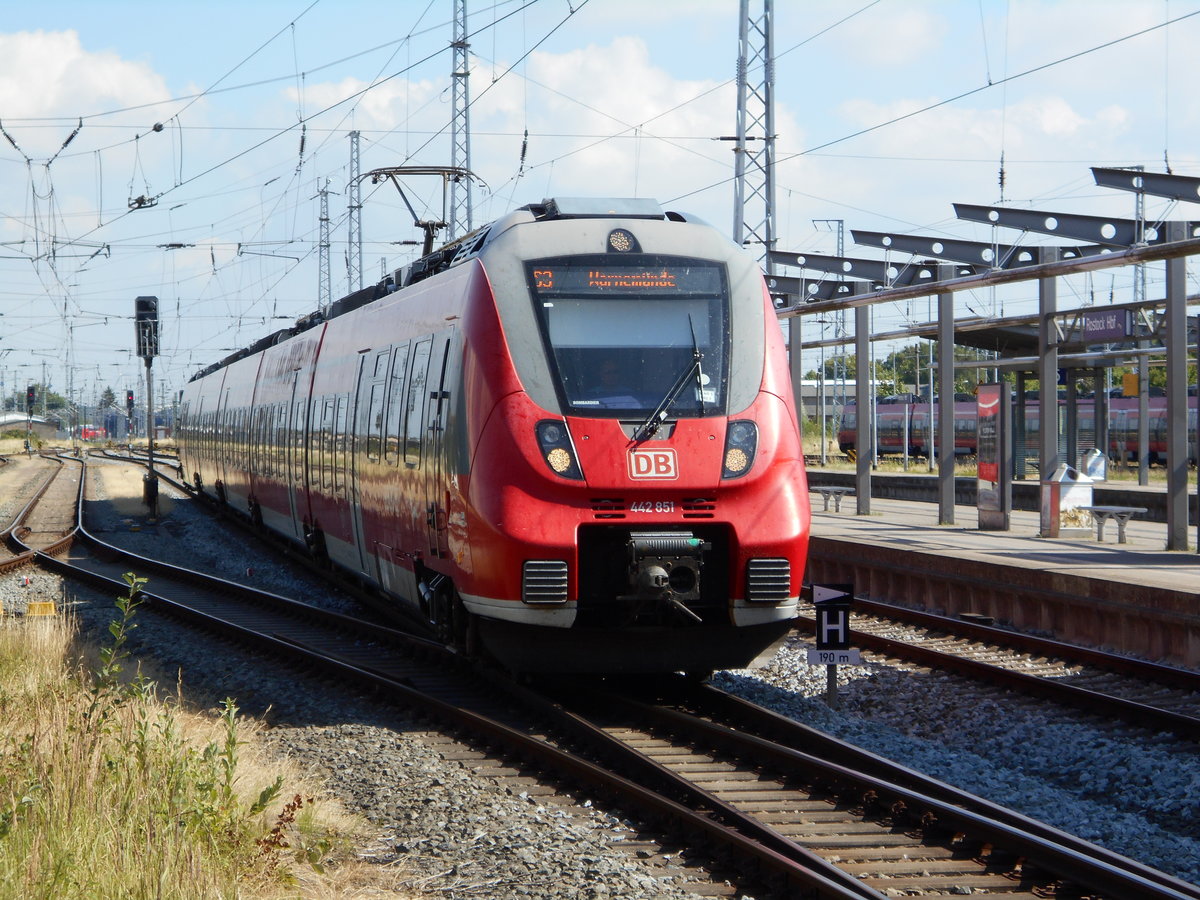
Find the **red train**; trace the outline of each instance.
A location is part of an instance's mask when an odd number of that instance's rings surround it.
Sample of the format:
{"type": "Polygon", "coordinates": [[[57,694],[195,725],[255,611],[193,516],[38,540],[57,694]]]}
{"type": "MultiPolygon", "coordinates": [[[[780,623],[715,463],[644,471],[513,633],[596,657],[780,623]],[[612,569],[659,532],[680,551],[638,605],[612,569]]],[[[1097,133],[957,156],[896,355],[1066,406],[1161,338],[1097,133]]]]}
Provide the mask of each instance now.
{"type": "Polygon", "coordinates": [[[374,586],[393,608],[417,615],[445,640],[484,650],[522,671],[699,672],[746,665],[770,652],[795,617],[810,529],[806,477],[780,330],[757,263],[709,226],[661,209],[650,200],[574,200],[529,205],[427,256],[388,278],[197,374],[184,391],[179,436],[181,462],[194,485],[374,586]]]}
{"type": "MultiPolygon", "coordinates": [[[[876,405],[876,428],[879,453],[885,455],[904,454],[906,437],[909,455],[927,456],[929,448],[930,404],[887,400],[876,405]]],[[[1108,455],[1112,458],[1138,459],[1138,398],[1110,397],[1109,402],[1108,455]]],[[[1148,397],[1149,423],[1148,461],[1153,465],[1166,460],[1167,437],[1165,396],[1148,397]]],[[[976,402],[956,401],[954,405],[955,454],[974,456],[976,449],[976,402]]],[[[1095,403],[1090,397],[1077,400],[1077,431],[1080,451],[1096,447],[1095,403]]],[[[838,435],[839,447],[845,452],[856,447],[857,405],[849,404],[845,409],[838,435]]],[[[1040,404],[1038,400],[1026,401],[1025,422],[1025,444],[1036,453],[1040,430],[1040,404]]],[[[1188,453],[1191,460],[1196,461],[1197,398],[1192,394],[1188,399],[1188,453]]],[[[1059,400],[1059,416],[1066,417],[1065,401],[1059,400]]],[[[937,416],[935,405],[934,420],[936,429],[937,416]]]]}

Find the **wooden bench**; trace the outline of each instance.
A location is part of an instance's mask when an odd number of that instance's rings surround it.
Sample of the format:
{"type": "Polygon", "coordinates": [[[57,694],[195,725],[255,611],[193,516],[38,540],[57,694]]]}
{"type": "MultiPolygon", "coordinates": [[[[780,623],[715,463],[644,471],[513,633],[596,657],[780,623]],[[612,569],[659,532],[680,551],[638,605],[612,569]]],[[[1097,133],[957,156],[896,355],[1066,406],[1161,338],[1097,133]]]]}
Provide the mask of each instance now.
{"type": "Polygon", "coordinates": [[[824,511],[828,511],[830,499],[833,499],[835,506],[835,512],[840,512],[840,504],[843,497],[854,495],[854,488],[841,486],[814,486],[810,485],[810,491],[818,493],[823,497],[824,503],[824,511]]]}
{"type": "Polygon", "coordinates": [[[1097,527],[1097,541],[1102,541],[1105,523],[1111,518],[1116,520],[1118,527],[1118,543],[1126,543],[1126,524],[1132,516],[1147,513],[1147,508],[1102,505],[1100,506],[1082,506],[1077,508],[1092,514],[1097,527]]]}

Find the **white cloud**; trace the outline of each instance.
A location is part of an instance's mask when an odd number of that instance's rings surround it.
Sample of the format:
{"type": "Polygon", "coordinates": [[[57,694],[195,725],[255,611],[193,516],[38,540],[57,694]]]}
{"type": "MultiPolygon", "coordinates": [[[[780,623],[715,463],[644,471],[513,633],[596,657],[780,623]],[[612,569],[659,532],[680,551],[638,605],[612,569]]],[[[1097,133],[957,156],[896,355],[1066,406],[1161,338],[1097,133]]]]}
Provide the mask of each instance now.
{"type": "MultiPolygon", "coordinates": [[[[835,54],[855,66],[873,69],[884,67],[891,69],[925,61],[939,52],[950,30],[949,25],[933,4],[877,6],[851,18],[829,31],[822,39],[835,48],[835,54]]],[[[804,19],[805,28],[815,33],[845,17],[853,8],[842,4],[827,4],[820,12],[804,19]]],[[[777,33],[778,50],[786,50],[791,39],[780,40],[777,33]]]]}
{"type": "Polygon", "coordinates": [[[12,134],[28,155],[52,154],[70,132],[69,128],[21,124],[19,120],[30,118],[74,117],[158,101],[169,97],[163,79],[142,63],[122,59],[114,52],[86,52],[74,31],[51,32],[36,31],[0,34],[0,108],[12,134]]]}

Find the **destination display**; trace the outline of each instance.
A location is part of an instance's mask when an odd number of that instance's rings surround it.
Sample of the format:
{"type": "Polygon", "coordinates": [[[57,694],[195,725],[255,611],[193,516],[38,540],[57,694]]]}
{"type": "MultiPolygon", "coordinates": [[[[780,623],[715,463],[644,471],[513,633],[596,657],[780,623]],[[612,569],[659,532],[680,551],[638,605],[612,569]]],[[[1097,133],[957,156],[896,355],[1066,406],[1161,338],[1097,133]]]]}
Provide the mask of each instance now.
{"type": "Polygon", "coordinates": [[[578,297],[593,294],[718,295],[724,293],[720,267],[708,265],[626,266],[612,265],[551,264],[545,265],[535,264],[530,267],[531,282],[538,295],[543,298],[559,295],[578,297]]]}

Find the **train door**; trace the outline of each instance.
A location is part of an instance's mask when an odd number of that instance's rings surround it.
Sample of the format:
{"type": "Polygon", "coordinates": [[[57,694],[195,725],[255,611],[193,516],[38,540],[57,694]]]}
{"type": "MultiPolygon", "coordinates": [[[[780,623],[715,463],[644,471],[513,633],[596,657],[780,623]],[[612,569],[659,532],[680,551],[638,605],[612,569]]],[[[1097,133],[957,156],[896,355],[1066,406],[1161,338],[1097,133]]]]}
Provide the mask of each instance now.
{"type": "Polygon", "coordinates": [[[432,557],[444,557],[447,550],[447,524],[448,509],[444,455],[444,435],[450,400],[446,375],[453,333],[452,329],[434,336],[428,374],[428,400],[426,404],[426,422],[423,436],[424,484],[425,510],[429,552],[432,557]]]}

